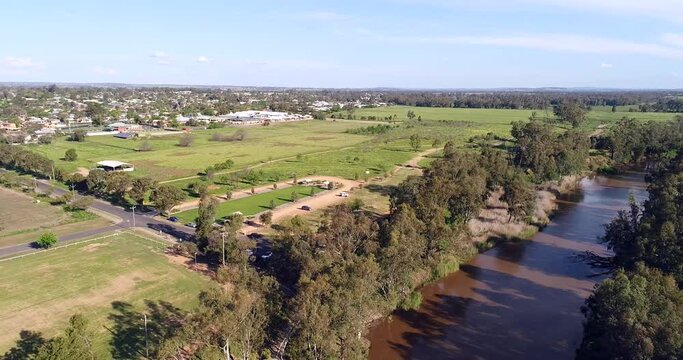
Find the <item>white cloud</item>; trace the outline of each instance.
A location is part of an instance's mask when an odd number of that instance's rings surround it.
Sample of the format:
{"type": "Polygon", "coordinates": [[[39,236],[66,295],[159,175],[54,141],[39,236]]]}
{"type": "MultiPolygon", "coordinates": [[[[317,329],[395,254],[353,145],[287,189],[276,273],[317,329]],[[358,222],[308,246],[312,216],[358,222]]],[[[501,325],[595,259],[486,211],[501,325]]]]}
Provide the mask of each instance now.
{"type": "Polygon", "coordinates": [[[544,6],[554,6],[585,11],[596,12],[610,14],[623,14],[659,18],[679,22],[683,22],[683,11],[680,10],[682,5],[680,0],[514,0],[514,2],[521,2],[544,6]]]}
{"type": "Polygon", "coordinates": [[[92,69],[94,72],[102,75],[113,76],[118,75],[119,73],[119,71],[117,69],[105,67],[96,67],[92,69]]]}
{"type": "Polygon", "coordinates": [[[663,42],[672,46],[681,47],[683,48],[683,34],[679,34],[667,33],[662,36],[662,40],[663,42]]]}
{"type": "Polygon", "coordinates": [[[40,65],[33,61],[33,59],[29,57],[16,57],[8,56],[3,59],[2,65],[13,68],[19,68],[24,69],[40,67],[40,65]]]}
{"type": "Polygon", "coordinates": [[[503,12],[536,10],[551,8],[558,8],[567,10],[601,14],[606,16],[621,15],[640,17],[655,18],[675,22],[683,23],[683,11],[681,11],[681,0],[481,0],[475,1],[437,0],[387,0],[392,2],[405,3],[421,6],[429,5],[447,8],[454,10],[475,9],[503,12]]]}
{"type": "Polygon", "coordinates": [[[199,56],[195,58],[195,61],[202,63],[205,63],[210,61],[210,59],[206,56],[199,56]]]}
{"type": "Polygon", "coordinates": [[[566,34],[538,34],[511,36],[413,36],[386,36],[359,29],[358,34],[368,36],[378,41],[399,43],[451,45],[471,45],[494,46],[521,48],[549,51],[576,53],[630,55],[642,55],[654,57],[683,60],[683,48],[677,48],[665,44],[638,42],[615,39],[566,34]]]}
{"type": "Polygon", "coordinates": [[[600,68],[603,68],[608,69],[613,67],[613,64],[609,63],[602,62],[600,66],[602,67],[600,68]]]}

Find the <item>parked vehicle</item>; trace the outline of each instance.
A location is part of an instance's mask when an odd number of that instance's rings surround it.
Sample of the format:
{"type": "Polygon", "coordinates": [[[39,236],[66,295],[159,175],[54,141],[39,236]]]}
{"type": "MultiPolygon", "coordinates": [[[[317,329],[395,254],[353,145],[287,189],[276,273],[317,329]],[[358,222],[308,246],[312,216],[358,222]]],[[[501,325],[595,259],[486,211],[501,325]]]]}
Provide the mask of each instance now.
{"type": "Polygon", "coordinates": [[[301,205],[301,210],[307,211],[311,211],[312,209],[311,207],[307,205],[303,205],[302,207],[301,205]]]}
{"type": "Polygon", "coordinates": [[[263,259],[267,259],[271,257],[272,256],[272,252],[270,251],[260,256],[262,260],[263,259]]]}
{"type": "Polygon", "coordinates": [[[177,217],[173,216],[169,217],[166,219],[171,222],[177,222],[180,220],[177,217]]]}
{"type": "Polygon", "coordinates": [[[346,198],[349,197],[349,193],[344,191],[345,192],[340,192],[339,196],[342,197],[346,198]]]}
{"type": "Polygon", "coordinates": [[[194,228],[197,228],[197,224],[192,222],[188,223],[185,225],[188,227],[194,228]]]}

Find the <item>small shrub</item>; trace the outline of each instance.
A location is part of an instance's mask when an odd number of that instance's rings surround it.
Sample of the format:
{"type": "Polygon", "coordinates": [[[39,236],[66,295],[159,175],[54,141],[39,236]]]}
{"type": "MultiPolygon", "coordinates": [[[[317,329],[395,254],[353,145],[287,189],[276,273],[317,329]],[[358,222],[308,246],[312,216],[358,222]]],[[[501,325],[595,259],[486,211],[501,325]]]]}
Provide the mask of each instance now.
{"type": "Polygon", "coordinates": [[[75,149],[68,149],[65,153],[64,159],[67,161],[71,162],[76,161],[78,157],[77,153],[75,149]]]}
{"type": "Polygon", "coordinates": [[[94,200],[92,197],[88,196],[84,196],[79,198],[72,201],[68,204],[67,209],[70,211],[76,211],[85,210],[93,204],[94,200]]]}
{"type": "Polygon", "coordinates": [[[190,147],[192,144],[194,140],[192,136],[189,134],[184,134],[179,140],[179,141],[178,145],[182,147],[190,147]]]}
{"type": "Polygon", "coordinates": [[[441,260],[437,265],[434,270],[434,278],[436,279],[445,277],[445,276],[458,270],[459,268],[459,262],[454,256],[450,256],[441,260]]]}
{"type": "Polygon", "coordinates": [[[263,213],[259,216],[260,222],[266,225],[270,225],[272,221],[273,213],[269,211],[263,213]]]}
{"type": "Polygon", "coordinates": [[[140,145],[138,149],[138,151],[145,152],[152,151],[153,149],[151,142],[148,140],[144,140],[140,145]]]}
{"type": "Polygon", "coordinates": [[[421,292],[418,291],[420,290],[417,290],[413,292],[405,299],[399,304],[399,308],[403,310],[415,310],[419,309],[423,299],[421,292]]]}
{"type": "Polygon", "coordinates": [[[41,235],[39,239],[35,243],[37,247],[46,249],[51,247],[55,245],[57,242],[57,237],[54,233],[50,232],[41,235]]]}
{"type": "Polygon", "coordinates": [[[75,130],[74,132],[69,135],[68,140],[71,141],[80,142],[84,142],[86,139],[86,131],[82,130],[75,130]]]}

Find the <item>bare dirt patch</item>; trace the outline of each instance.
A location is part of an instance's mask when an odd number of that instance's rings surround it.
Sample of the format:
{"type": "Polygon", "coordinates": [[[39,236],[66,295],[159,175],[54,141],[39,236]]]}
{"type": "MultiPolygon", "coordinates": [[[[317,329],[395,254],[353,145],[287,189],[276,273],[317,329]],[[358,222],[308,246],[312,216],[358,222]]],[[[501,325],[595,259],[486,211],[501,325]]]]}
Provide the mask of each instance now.
{"type": "Polygon", "coordinates": [[[82,251],[90,253],[97,251],[100,248],[109,245],[106,243],[91,243],[93,244],[89,244],[83,247],[81,250],[82,251]]]}
{"type": "Polygon", "coordinates": [[[186,256],[180,255],[168,251],[164,253],[164,254],[169,261],[174,264],[183,266],[188,269],[194,271],[198,272],[206,276],[213,278],[215,274],[209,267],[208,264],[199,262],[195,264],[194,259],[186,256]]]}
{"type": "Polygon", "coordinates": [[[75,173],[82,175],[83,177],[87,177],[89,174],[90,170],[86,168],[82,167],[79,167],[75,173]]]}

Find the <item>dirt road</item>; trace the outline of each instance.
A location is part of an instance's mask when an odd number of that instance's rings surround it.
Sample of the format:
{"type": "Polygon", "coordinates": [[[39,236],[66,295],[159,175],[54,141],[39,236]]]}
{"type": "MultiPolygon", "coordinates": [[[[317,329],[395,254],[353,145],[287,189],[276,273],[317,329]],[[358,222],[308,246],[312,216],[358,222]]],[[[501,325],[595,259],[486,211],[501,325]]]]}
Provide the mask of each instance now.
{"type": "MultiPolygon", "coordinates": [[[[332,190],[322,192],[314,196],[305,198],[295,203],[289,203],[279,207],[272,211],[273,215],[272,222],[276,223],[280,220],[298,215],[304,215],[310,212],[301,209],[301,206],[306,205],[310,207],[314,210],[325,208],[342,202],[348,199],[340,196],[340,192],[351,192],[353,188],[358,188],[362,182],[327,176],[312,176],[305,179],[307,179],[340,183],[342,187],[332,190]]],[[[263,231],[263,227],[253,226],[244,224],[240,232],[247,234],[253,232],[263,231]]]]}

